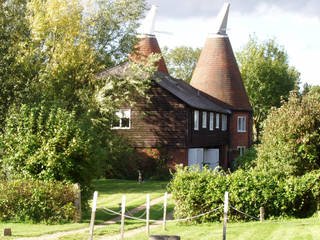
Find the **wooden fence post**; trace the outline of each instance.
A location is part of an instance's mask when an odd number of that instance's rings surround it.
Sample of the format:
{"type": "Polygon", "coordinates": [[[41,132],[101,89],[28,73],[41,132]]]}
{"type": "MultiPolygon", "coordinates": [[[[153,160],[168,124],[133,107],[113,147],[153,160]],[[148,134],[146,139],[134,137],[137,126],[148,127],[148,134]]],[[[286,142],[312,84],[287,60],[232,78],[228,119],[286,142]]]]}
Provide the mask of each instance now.
{"type": "Polygon", "coordinates": [[[260,222],[263,222],[265,219],[265,212],[264,207],[260,207],[260,222]]]}
{"type": "Polygon", "coordinates": [[[163,231],[166,231],[166,215],[167,201],[167,192],[165,192],[164,199],[163,214],[163,231]]]}
{"type": "Polygon", "coordinates": [[[75,200],[74,204],[75,202],[75,206],[77,213],[76,218],[76,222],[81,222],[82,218],[81,207],[81,191],[79,183],[77,183],[75,184],[74,185],[75,192],[76,194],[75,200]]]}
{"type": "Polygon", "coordinates": [[[146,203],[146,232],[147,236],[149,236],[150,230],[149,226],[150,210],[150,194],[147,194],[146,203]]]}
{"type": "Polygon", "coordinates": [[[124,195],[122,198],[122,203],[121,208],[122,206],[121,215],[121,240],[125,239],[124,238],[124,229],[125,213],[125,206],[126,198],[124,195]]]}
{"type": "Polygon", "coordinates": [[[225,192],[224,205],[224,219],[223,234],[223,240],[226,240],[226,229],[227,221],[228,205],[228,192],[225,192]]]}
{"type": "Polygon", "coordinates": [[[89,240],[92,240],[93,238],[94,227],[95,217],[96,208],[98,193],[99,192],[95,191],[93,196],[92,211],[90,225],[89,236],[89,240]]]}

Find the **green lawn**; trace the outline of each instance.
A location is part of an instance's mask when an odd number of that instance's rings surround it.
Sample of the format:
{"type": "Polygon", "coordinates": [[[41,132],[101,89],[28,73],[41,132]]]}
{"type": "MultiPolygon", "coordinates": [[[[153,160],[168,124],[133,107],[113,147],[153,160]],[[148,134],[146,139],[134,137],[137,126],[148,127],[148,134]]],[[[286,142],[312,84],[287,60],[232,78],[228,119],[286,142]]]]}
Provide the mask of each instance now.
{"type": "MultiPolygon", "coordinates": [[[[278,222],[266,222],[228,223],[227,228],[227,239],[230,240],[300,240],[320,240],[320,217],[315,218],[303,219],[295,219],[278,222]]],[[[216,223],[192,225],[185,225],[174,223],[169,223],[167,226],[167,231],[163,233],[161,225],[151,229],[151,234],[158,235],[180,235],[182,240],[203,240],[222,239],[222,233],[223,227],[222,223],[216,223]]],[[[132,237],[126,238],[126,240],[148,240],[144,232],[142,232],[132,237]]]]}
{"type": "MultiPolygon", "coordinates": [[[[126,200],[127,209],[131,209],[143,204],[146,200],[146,194],[149,193],[152,200],[153,199],[162,196],[166,190],[165,188],[167,183],[166,181],[148,181],[142,184],[139,184],[135,181],[108,179],[102,179],[94,181],[95,189],[99,192],[96,216],[96,223],[100,223],[105,221],[114,217],[105,213],[99,208],[104,207],[110,208],[116,211],[120,211],[120,206],[122,195],[126,195],[127,201],[126,200]]],[[[49,233],[80,229],[89,226],[90,218],[90,213],[85,213],[83,219],[83,223],[62,224],[52,225],[40,224],[24,223],[4,222],[0,222],[0,237],[2,234],[4,228],[11,228],[14,236],[5,238],[3,237],[0,239],[10,239],[18,237],[25,237],[38,236],[49,233]]],[[[114,228],[117,229],[116,225],[114,228]]]]}

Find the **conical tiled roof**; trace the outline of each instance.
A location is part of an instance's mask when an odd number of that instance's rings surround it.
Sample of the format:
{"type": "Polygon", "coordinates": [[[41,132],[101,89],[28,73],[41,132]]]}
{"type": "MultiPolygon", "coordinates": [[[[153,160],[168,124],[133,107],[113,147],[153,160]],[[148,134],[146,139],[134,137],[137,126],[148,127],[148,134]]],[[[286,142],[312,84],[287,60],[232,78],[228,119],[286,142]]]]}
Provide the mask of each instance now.
{"type": "MultiPolygon", "coordinates": [[[[135,47],[136,51],[132,54],[131,54],[130,58],[135,61],[142,62],[151,54],[154,53],[161,54],[161,51],[159,47],[157,39],[153,35],[149,36],[140,37],[139,36],[137,45],[135,47]]],[[[169,74],[164,60],[162,56],[159,61],[154,64],[158,67],[158,71],[162,72],[166,74],[169,74]]]]}
{"type": "MultiPolygon", "coordinates": [[[[135,51],[134,53],[130,55],[130,59],[139,62],[144,62],[149,55],[153,53],[158,54],[162,54],[157,40],[154,34],[155,19],[156,13],[156,6],[153,5],[150,10],[140,28],[138,37],[138,42],[135,47],[135,51]]],[[[154,64],[158,67],[158,71],[162,72],[166,74],[169,74],[164,60],[162,56],[159,61],[154,64]]]]}
{"type": "Polygon", "coordinates": [[[224,6],[224,14],[219,14],[221,21],[221,25],[217,28],[215,33],[210,35],[207,39],[193,74],[190,84],[194,87],[232,106],[233,110],[239,110],[252,111],[248,96],[245,89],[235,57],[228,37],[226,34],[226,23],[229,6],[224,6]]]}

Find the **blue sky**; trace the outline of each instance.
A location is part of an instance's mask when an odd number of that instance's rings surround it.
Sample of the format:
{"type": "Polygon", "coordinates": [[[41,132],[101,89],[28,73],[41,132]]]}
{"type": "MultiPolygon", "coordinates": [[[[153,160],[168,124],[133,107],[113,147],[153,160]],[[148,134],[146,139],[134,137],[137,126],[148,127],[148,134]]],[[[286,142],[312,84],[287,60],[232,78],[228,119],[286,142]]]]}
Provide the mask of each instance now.
{"type": "MultiPolygon", "coordinates": [[[[238,50],[248,41],[250,34],[255,34],[261,41],[266,40],[271,38],[275,38],[277,43],[285,48],[289,57],[289,64],[297,69],[301,74],[301,80],[302,84],[306,82],[313,85],[320,85],[320,78],[318,73],[320,52],[320,0],[279,0],[275,1],[271,0],[267,1],[251,0],[230,0],[230,5],[227,33],[229,36],[234,52],[238,50]]],[[[183,45],[194,47],[202,47],[206,39],[208,33],[213,29],[216,15],[225,2],[221,0],[148,0],[150,4],[154,4],[158,6],[156,23],[155,27],[156,31],[165,31],[173,34],[164,34],[158,33],[157,38],[161,47],[165,46],[174,47],[183,45]]]]}

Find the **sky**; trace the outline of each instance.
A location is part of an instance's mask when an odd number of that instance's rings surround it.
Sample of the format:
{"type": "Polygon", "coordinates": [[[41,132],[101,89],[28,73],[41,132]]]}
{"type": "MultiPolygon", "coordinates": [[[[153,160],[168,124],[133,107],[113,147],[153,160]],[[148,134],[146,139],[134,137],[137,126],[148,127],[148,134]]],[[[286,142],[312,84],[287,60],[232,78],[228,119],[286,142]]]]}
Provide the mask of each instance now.
{"type": "MultiPolygon", "coordinates": [[[[313,85],[320,85],[320,77],[318,71],[320,67],[320,0],[229,0],[230,5],[227,32],[233,48],[234,52],[238,51],[249,41],[249,36],[255,34],[259,41],[271,39],[275,39],[277,43],[285,49],[289,57],[289,65],[295,67],[301,74],[301,86],[305,83],[313,85]]],[[[157,6],[157,16],[155,26],[156,34],[160,47],[166,46],[173,48],[178,46],[203,47],[205,41],[208,34],[213,30],[215,22],[215,18],[225,2],[222,0],[147,0],[149,4],[153,4],[157,6]],[[162,32],[169,32],[170,34],[160,33],[162,32]]]]}

